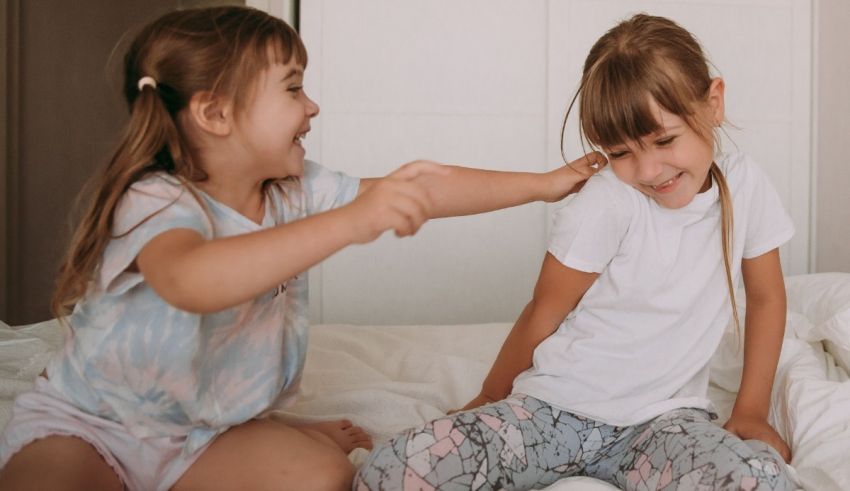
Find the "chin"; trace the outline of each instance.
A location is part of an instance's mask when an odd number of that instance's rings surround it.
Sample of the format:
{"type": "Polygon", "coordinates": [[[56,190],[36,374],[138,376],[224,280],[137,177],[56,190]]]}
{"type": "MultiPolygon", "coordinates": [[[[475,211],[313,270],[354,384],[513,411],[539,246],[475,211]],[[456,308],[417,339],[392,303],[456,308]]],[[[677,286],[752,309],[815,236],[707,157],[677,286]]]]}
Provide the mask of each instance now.
{"type": "Polygon", "coordinates": [[[295,159],[285,162],[283,167],[285,171],[286,177],[302,177],[304,173],[304,158],[295,161],[295,159]]]}
{"type": "Polygon", "coordinates": [[[656,201],[658,204],[664,208],[673,210],[680,209],[686,206],[690,203],[689,202],[681,203],[675,203],[671,204],[667,203],[663,203],[658,201],[656,201]]]}
{"type": "Polygon", "coordinates": [[[688,197],[668,200],[661,200],[655,199],[656,203],[665,208],[673,210],[682,208],[686,206],[692,202],[695,196],[696,195],[692,195],[688,197]]]}

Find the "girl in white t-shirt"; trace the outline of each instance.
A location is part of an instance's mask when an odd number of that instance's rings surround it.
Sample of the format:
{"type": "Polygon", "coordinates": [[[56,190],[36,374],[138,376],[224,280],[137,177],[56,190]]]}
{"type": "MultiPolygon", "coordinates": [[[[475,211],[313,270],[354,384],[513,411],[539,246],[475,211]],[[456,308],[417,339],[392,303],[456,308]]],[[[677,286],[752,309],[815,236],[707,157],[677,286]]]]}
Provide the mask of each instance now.
{"type": "Polygon", "coordinates": [[[375,449],[355,479],[355,489],[539,489],[571,474],[595,477],[625,489],[785,490],[793,487],[782,460],[790,460],[790,449],[767,421],[771,389],[784,332],[785,292],[777,248],[793,235],[793,227],[768,179],[748,156],[717,154],[715,129],[724,121],[724,80],[710,77],[707,62],[695,37],[670,20],[641,14],[617,25],[596,42],[586,59],[580,88],[579,119],[586,140],[606,153],[611,164],[589,180],[581,192],[556,213],[548,248],[533,296],[510,332],[478,396],[457,413],[404,433],[375,449]],[[744,367],[740,389],[729,421],[716,426],[707,393],[709,361],[731,319],[738,330],[745,326],[744,367]],[[734,308],[734,286],[742,276],[747,296],[746,325],[741,327],[734,308]]]}
{"type": "Polygon", "coordinates": [[[559,201],[595,172],[590,164],[606,162],[599,153],[547,174],[495,172],[421,162],[411,163],[382,179],[357,179],[305,160],[301,143],[319,109],[302,88],[307,53],[296,32],[284,22],[258,10],[238,6],[174,11],[145,26],[134,40],[125,59],[125,95],[131,113],[121,143],[94,187],[93,199],[75,235],[58,280],[57,307],[75,307],[66,322],[70,329],[64,348],[52,358],[34,390],[16,398],[11,419],[0,436],[0,489],[292,489],[346,489],[355,472],[345,453],[355,447],[372,447],[369,436],[346,420],[294,427],[264,417],[267,410],[289,403],[297,394],[307,346],[307,269],[349,244],[370,242],[389,229],[400,236],[413,235],[428,218],[483,212],[535,200],[559,201]]]}

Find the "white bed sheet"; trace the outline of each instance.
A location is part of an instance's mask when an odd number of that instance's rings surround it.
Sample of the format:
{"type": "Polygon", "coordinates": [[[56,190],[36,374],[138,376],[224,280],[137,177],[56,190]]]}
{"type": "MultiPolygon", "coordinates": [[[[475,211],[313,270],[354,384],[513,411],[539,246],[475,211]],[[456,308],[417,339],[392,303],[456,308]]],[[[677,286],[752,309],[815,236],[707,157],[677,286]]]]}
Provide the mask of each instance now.
{"type": "MultiPolygon", "coordinates": [[[[475,395],[510,327],[506,322],[497,324],[420,326],[373,326],[321,325],[313,327],[301,398],[294,406],[273,411],[272,416],[290,421],[307,421],[347,418],[362,426],[379,442],[397,432],[443,415],[446,410],[458,407],[475,395]]],[[[805,491],[850,490],[850,385],[847,374],[818,341],[797,339],[795,326],[809,321],[797,310],[792,309],[776,380],[771,410],[771,421],[792,447],[794,454],[791,471],[805,491]]],[[[62,333],[55,320],[14,329],[0,322],[0,428],[7,422],[14,397],[29,388],[51,353],[61,343],[62,333]]],[[[712,360],[710,396],[723,420],[728,416],[737,390],[742,360],[731,331],[712,360]]],[[[549,487],[548,491],[610,490],[616,488],[596,480],[581,477],[565,479],[549,487]]],[[[350,456],[354,462],[361,461],[365,453],[357,451],[350,456]]],[[[850,275],[838,278],[850,285],[850,275]]],[[[801,305],[800,298],[788,306],[801,305]]]]}

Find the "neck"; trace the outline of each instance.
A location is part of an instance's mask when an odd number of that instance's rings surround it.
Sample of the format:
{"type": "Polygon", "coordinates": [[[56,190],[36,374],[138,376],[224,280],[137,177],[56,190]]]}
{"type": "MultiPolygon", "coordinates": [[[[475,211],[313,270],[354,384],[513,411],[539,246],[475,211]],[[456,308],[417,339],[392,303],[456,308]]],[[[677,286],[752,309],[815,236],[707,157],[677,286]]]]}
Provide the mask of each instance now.
{"type": "Polygon", "coordinates": [[[195,184],[203,191],[217,201],[231,208],[256,223],[261,223],[265,212],[265,195],[263,185],[264,179],[246,171],[249,166],[241,164],[238,158],[228,156],[228,152],[210,153],[210,158],[201,158],[203,167],[209,178],[195,184]]]}
{"type": "MultiPolygon", "coordinates": [[[[713,179],[712,178],[712,173],[710,169],[703,184],[699,191],[699,193],[703,193],[707,191],[711,188],[713,179]]],[[[711,166],[715,165],[713,162],[711,166]]]]}

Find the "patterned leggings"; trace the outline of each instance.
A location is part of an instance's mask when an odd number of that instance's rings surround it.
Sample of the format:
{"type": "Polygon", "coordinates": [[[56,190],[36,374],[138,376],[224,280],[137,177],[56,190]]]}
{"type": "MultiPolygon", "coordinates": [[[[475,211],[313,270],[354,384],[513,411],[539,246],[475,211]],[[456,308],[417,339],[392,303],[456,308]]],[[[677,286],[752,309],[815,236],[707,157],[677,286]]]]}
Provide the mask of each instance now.
{"type": "Polygon", "coordinates": [[[704,410],[690,409],[674,410],[646,423],[628,427],[616,427],[560,411],[537,399],[527,396],[513,396],[506,400],[436,420],[399,435],[375,449],[358,472],[353,485],[355,491],[436,490],[525,490],[545,487],[564,477],[581,475],[593,477],[627,490],[792,490],[793,485],[778,454],[765,443],[753,440],[743,441],[709,421],[708,414],[704,410]]]}

